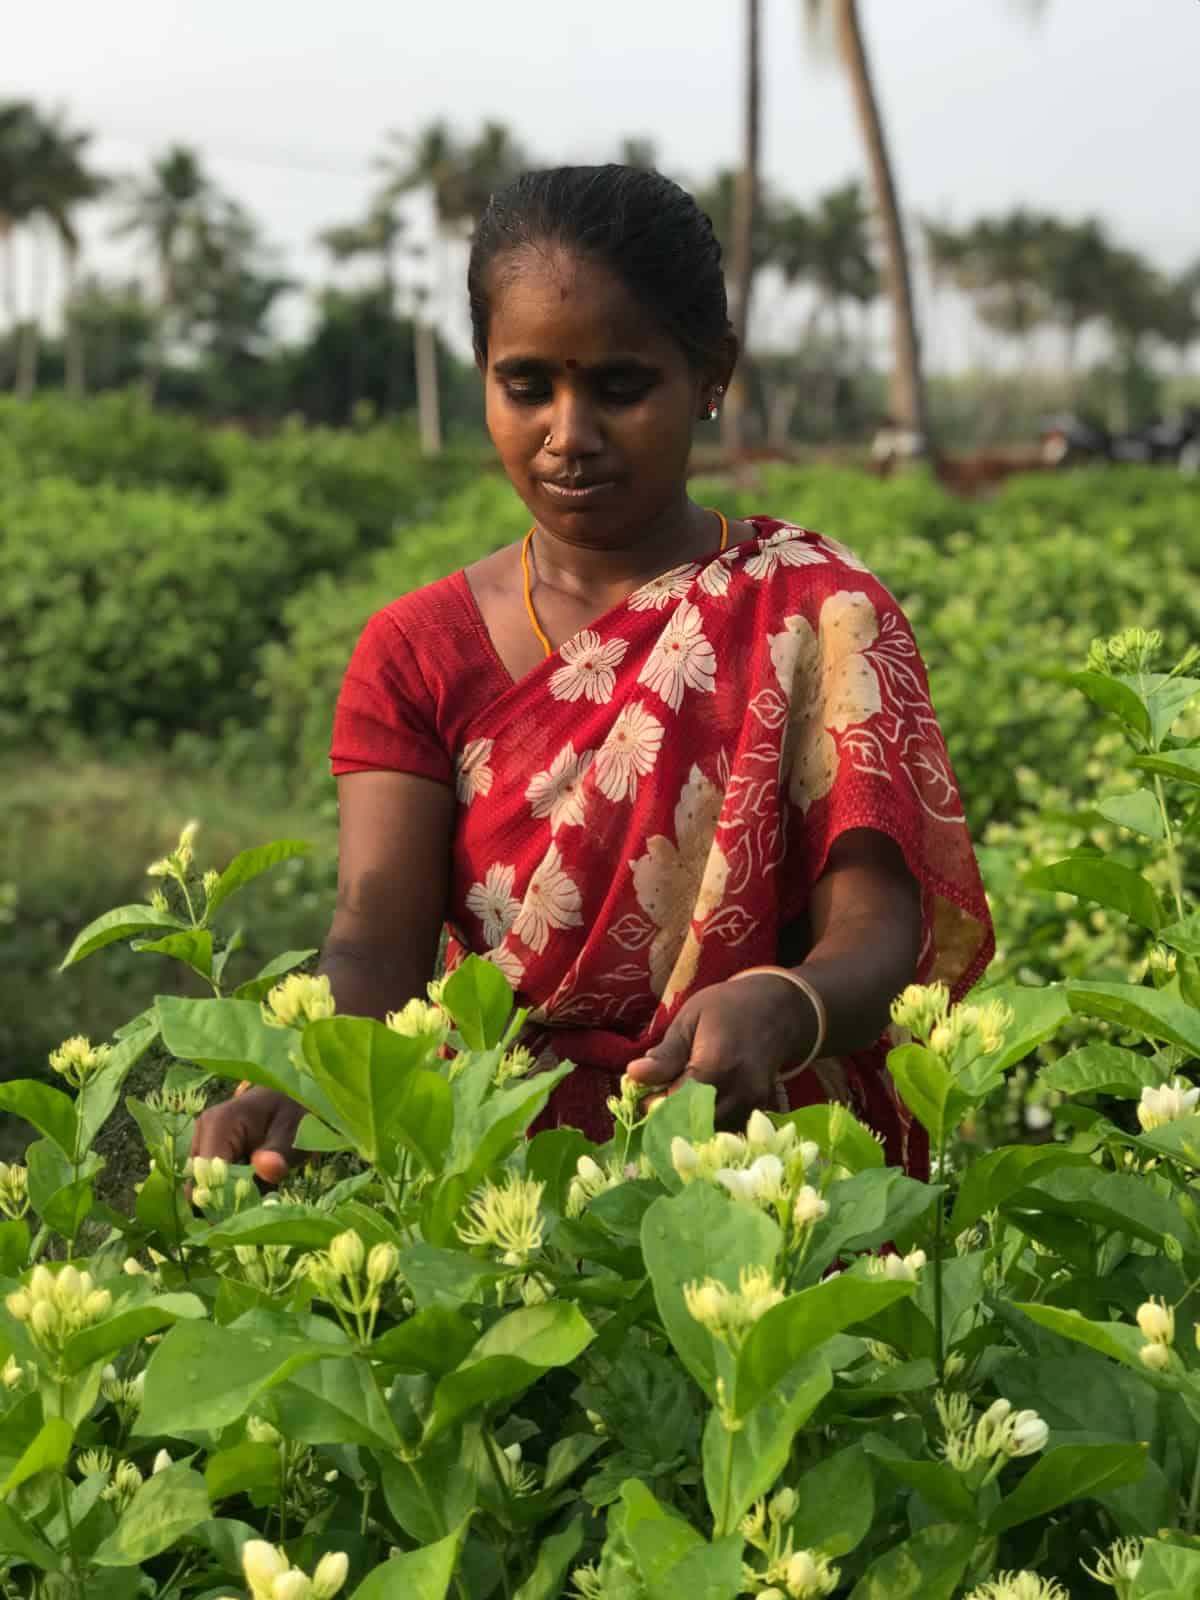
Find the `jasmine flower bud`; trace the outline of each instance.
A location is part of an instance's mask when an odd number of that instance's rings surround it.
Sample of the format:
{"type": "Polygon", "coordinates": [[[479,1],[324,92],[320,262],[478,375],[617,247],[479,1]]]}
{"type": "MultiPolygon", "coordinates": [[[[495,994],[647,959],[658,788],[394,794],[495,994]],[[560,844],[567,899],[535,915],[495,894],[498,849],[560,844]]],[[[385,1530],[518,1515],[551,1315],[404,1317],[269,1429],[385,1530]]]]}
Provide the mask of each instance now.
{"type": "Polygon", "coordinates": [[[349,1569],[348,1556],[343,1552],[330,1552],[321,1558],[313,1574],[312,1587],[312,1600],[332,1600],[345,1584],[349,1569]]]}

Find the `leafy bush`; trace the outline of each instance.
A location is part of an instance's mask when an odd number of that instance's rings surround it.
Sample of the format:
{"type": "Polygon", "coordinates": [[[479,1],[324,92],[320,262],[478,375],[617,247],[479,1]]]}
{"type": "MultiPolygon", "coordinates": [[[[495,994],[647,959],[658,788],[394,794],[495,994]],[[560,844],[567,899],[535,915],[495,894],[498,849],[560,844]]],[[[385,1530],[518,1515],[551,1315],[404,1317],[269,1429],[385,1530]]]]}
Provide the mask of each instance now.
{"type": "Polygon", "coordinates": [[[285,840],[201,875],[188,831],[158,867],[159,895],[103,916],[76,936],[67,965],[123,940],[186,962],[214,997],[161,997],[107,1048],[67,1040],[53,1064],[77,1097],[39,1084],[4,1085],[0,1102],[39,1127],[25,1166],[0,1171],[4,1494],[0,1544],[9,1589],[63,1596],[284,1596],[427,1597],[616,1600],[844,1595],[853,1600],[1054,1600],[1115,1590],[1121,1600],[1188,1600],[1200,1581],[1200,1359],[1188,1330],[1200,1312],[1200,1218],[1191,1191],[1200,1161],[1200,1092],[1179,1071],[1200,1054],[1200,933],[1179,869],[1177,843],[1200,805],[1200,746],[1175,730],[1200,681],[1154,669],[1154,639],[1132,631],[1099,650],[1076,684],[1123,728],[1141,787],[1096,802],[1163,856],[1168,894],[1133,867],[1087,852],[1041,868],[1039,886],[1133,917],[1162,947],[1148,984],[1077,979],[1036,989],[1010,986],[950,1011],[942,988],[906,990],[894,1014],[913,1039],[891,1051],[888,1071],[936,1153],[932,1184],[884,1167],[878,1143],[839,1105],[753,1118],[743,1135],[713,1133],[713,1090],[691,1081],[647,1115],[632,1085],[614,1099],[615,1136],[599,1148],[566,1127],[521,1138],[569,1066],[538,1074],[518,1042],[523,1019],[496,968],[475,958],[385,1023],[335,1015],[326,980],[296,975],[293,951],[229,993],[218,923],[230,896],[299,847],[285,840]],[[300,1144],[327,1159],[263,1203],[248,1170],[186,1156],[211,1077],[277,1087],[306,1106],[300,1144]],[[1043,1071],[1058,1107],[1058,1141],[973,1154],[955,1136],[1069,1015],[1091,1016],[1109,1030],[1043,1071]],[[161,1090],[131,1102],[151,1160],[131,1216],[96,1206],[94,1141],[135,1061],[155,1049],[169,1063],[161,1090]]]}
{"type": "Polygon", "coordinates": [[[0,397],[0,458],[5,483],[23,475],[30,478],[60,476],[88,486],[106,483],[125,488],[162,487],[188,493],[219,495],[229,487],[229,471],[213,435],[192,423],[151,411],[136,393],[100,395],[83,405],[52,396],[39,396],[29,402],[0,397]]]}

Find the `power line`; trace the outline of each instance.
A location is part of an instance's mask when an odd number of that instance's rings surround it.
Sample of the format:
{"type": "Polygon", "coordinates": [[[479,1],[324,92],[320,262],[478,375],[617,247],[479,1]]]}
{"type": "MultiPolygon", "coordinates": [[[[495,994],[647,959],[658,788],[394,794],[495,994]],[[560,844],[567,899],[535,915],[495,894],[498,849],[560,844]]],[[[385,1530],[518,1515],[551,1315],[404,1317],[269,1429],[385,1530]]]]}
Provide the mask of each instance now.
{"type": "MultiPolygon", "coordinates": [[[[316,175],[361,179],[373,176],[366,160],[353,165],[348,158],[344,161],[292,150],[227,142],[214,143],[204,138],[194,141],[205,154],[213,158],[316,175]]],[[[150,148],[164,149],[167,145],[191,142],[175,134],[154,134],[116,124],[107,123],[94,129],[96,136],[134,143],[150,148]]]]}

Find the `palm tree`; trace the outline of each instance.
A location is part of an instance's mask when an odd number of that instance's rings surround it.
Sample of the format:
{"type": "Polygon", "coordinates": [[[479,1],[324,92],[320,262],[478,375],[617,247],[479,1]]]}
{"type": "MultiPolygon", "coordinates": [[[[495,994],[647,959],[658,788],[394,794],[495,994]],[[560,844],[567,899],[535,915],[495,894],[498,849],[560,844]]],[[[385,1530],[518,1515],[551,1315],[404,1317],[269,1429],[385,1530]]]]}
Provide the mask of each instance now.
{"type": "Polygon", "coordinates": [[[20,332],[16,274],[15,245],[18,228],[27,223],[34,210],[34,156],[38,146],[40,122],[34,105],[29,101],[0,102],[0,302],[3,306],[14,357],[20,332]]]}
{"type": "Polygon", "coordinates": [[[742,159],[734,187],[730,239],[730,268],[729,275],[731,324],[744,360],[740,371],[736,373],[722,413],[722,442],[727,452],[735,453],[741,445],[746,389],[745,359],[754,268],[754,232],[759,200],[759,157],[761,138],[761,0],[744,0],[743,113],[742,159]]]}
{"type": "Polygon", "coordinates": [[[923,453],[932,447],[928,409],[921,369],[920,348],[910,267],[896,183],[855,0],[804,0],[813,27],[831,23],[838,53],[849,79],[866,152],[883,243],[884,281],[892,312],[893,364],[889,388],[889,409],[893,422],[913,436],[923,453]]]}
{"type": "Polygon", "coordinates": [[[375,163],[385,176],[380,198],[388,203],[417,189],[428,188],[432,196],[435,219],[434,283],[419,297],[413,324],[421,446],[426,455],[439,452],[442,441],[435,324],[445,273],[446,246],[452,241],[465,239],[494,190],[515,178],[528,162],[524,152],[502,124],[487,122],[474,142],[464,146],[445,120],[434,121],[411,138],[393,132],[389,137],[389,148],[375,163]]]}
{"type": "Polygon", "coordinates": [[[1048,220],[1044,253],[1045,286],[1052,314],[1062,327],[1064,335],[1064,364],[1069,382],[1074,379],[1079,336],[1085,324],[1104,315],[1108,262],[1112,247],[1103,223],[1094,217],[1075,224],[1065,224],[1048,220]]]}
{"type": "MultiPolygon", "coordinates": [[[[831,26],[836,47],[849,78],[866,153],[883,242],[884,283],[892,311],[893,365],[889,387],[889,407],[893,421],[920,441],[926,453],[932,449],[929,414],[921,367],[920,346],[910,265],[896,183],[855,0],[804,0],[805,11],[815,33],[831,26]]],[[[1044,8],[1045,0],[1020,0],[1019,8],[1033,18],[1044,8]]]]}
{"type": "MultiPolygon", "coordinates": [[[[380,273],[378,295],[387,316],[395,317],[398,281],[397,258],[408,225],[391,199],[377,196],[366,219],[362,223],[341,225],[326,229],[318,237],[336,262],[345,262],[364,256],[377,259],[380,273]]],[[[354,345],[359,329],[358,322],[349,323],[352,350],[350,380],[351,410],[358,401],[361,376],[366,367],[365,354],[354,345]]],[[[392,408],[398,387],[397,374],[389,372],[387,407],[392,408]]]]}
{"type": "MultiPolygon", "coordinates": [[[[87,166],[83,155],[93,135],[69,130],[59,114],[44,124],[45,158],[39,171],[40,209],[58,239],[62,251],[64,286],[62,322],[64,331],[67,391],[79,397],[86,388],[85,355],[81,323],[74,315],[78,278],[80,243],[74,215],[76,208],[97,199],[109,187],[109,180],[87,166]]],[[[35,382],[38,334],[36,323],[31,325],[28,341],[31,347],[31,386],[35,382]]]]}
{"type": "Polygon", "coordinates": [[[178,145],[171,147],[153,164],[149,178],[126,185],[125,197],[126,214],[115,230],[118,235],[141,235],[152,249],[158,285],[158,326],[145,379],[146,394],[152,404],[165,362],[169,337],[186,311],[181,291],[188,260],[199,244],[216,210],[218,195],[195,150],[178,145]]]}

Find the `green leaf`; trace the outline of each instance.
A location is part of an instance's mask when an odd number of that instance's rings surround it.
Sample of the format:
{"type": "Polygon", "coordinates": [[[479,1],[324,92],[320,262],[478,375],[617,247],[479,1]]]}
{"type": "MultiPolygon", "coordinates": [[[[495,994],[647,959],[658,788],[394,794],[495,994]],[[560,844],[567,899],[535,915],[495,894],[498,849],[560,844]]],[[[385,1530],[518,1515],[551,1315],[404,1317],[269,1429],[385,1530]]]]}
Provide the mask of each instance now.
{"type": "Polygon", "coordinates": [[[683,1188],[683,1182],[676,1172],[671,1157],[671,1143],[677,1136],[693,1143],[703,1143],[713,1138],[716,1092],[713,1086],[690,1079],[657,1107],[645,1126],[642,1149],[658,1177],[672,1194],[683,1188]]]}
{"type": "Polygon", "coordinates": [[[846,1167],[852,1173],[884,1166],[885,1158],[882,1147],[871,1131],[841,1103],[820,1103],[800,1108],[780,1119],[781,1123],[791,1123],[802,1140],[809,1140],[816,1144],[824,1157],[832,1163],[846,1167]]]}
{"type": "Polygon", "coordinates": [[[206,1317],[206,1306],[196,1295],[188,1293],[169,1293],[156,1296],[140,1304],[124,1307],[119,1302],[113,1312],[103,1321],[74,1334],[64,1345],[63,1363],[67,1373],[75,1373],[146,1337],[180,1321],[206,1317]]]}
{"type": "Polygon", "coordinates": [[[1200,1116],[1194,1113],[1143,1133],[1137,1139],[1138,1146],[1148,1154],[1153,1154],[1180,1161],[1189,1168],[1200,1168],[1200,1116]]]}
{"type": "Polygon", "coordinates": [[[264,965],[256,976],[234,989],[232,998],[256,1001],[261,1001],[280,978],[293,970],[318,953],[317,949],[285,951],[264,965]]]}
{"type": "Polygon", "coordinates": [[[1154,932],[1165,920],[1158,893],[1140,873],[1115,861],[1093,856],[1074,856],[1027,872],[1022,881],[1026,887],[1070,894],[1117,911],[1139,925],[1154,932]]]}
{"type": "Polygon", "coordinates": [[[620,1486],[624,1512],[623,1531],[643,1581],[647,1600],[676,1600],[685,1593],[693,1600],[729,1600],[742,1591],[741,1562],[743,1543],[739,1535],[709,1545],[696,1530],[677,1513],[662,1506],[643,1483],[631,1479],[620,1486]]]}
{"type": "Polygon", "coordinates": [[[182,932],[172,933],[154,940],[137,939],[132,942],[131,948],[138,952],[161,953],[182,962],[206,979],[211,979],[213,970],[212,933],[206,929],[189,929],[182,932]]]}
{"type": "Polygon", "coordinates": [[[870,1249],[897,1238],[929,1211],[943,1190],[908,1177],[899,1168],[869,1168],[831,1186],[828,1191],[829,1215],[816,1226],[804,1274],[816,1280],[834,1260],[870,1249]]]}
{"type": "Polygon", "coordinates": [[[1091,1044],[1069,1053],[1041,1071],[1037,1080],[1040,1088],[1068,1095],[1083,1094],[1098,1094],[1138,1100],[1143,1088],[1158,1086],[1163,1080],[1163,1072],[1148,1057],[1131,1050],[1108,1044],[1091,1044]]]}
{"type": "Polygon", "coordinates": [[[457,1310],[438,1305],[431,1305],[380,1336],[371,1344],[371,1359],[377,1363],[409,1373],[427,1373],[440,1376],[455,1369],[465,1358],[475,1344],[477,1331],[473,1324],[457,1310]]]}
{"type": "Polygon", "coordinates": [[[275,1244],[292,1245],[315,1250],[324,1249],[343,1228],[336,1217],[313,1206],[297,1203],[280,1203],[276,1205],[260,1205],[233,1215],[213,1227],[202,1239],[209,1248],[275,1244]]]}
{"type": "Polygon", "coordinates": [[[1157,747],[1168,734],[1181,713],[1200,692],[1200,680],[1167,674],[1151,673],[1143,676],[1137,686],[1142,689],[1149,714],[1151,726],[1151,742],[1157,747]]]}
{"type": "Polygon", "coordinates": [[[708,1184],[695,1181],[675,1195],[657,1199],[643,1217],[642,1247],[660,1317],[668,1336],[685,1366],[711,1399],[715,1397],[717,1359],[714,1336],[691,1317],[685,1305],[684,1286],[711,1277],[736,1291],[741,1268],[774,1265],[781,1240],[779,1227],[762,1212],[737,1204],[708,1184]]]}
{"type": "Polygon", "coordinates": [[[492,1049],[502,1042],[513,1007],[513,991],[495,963],[470,954],[445,981],[440,1000],[469,1049],[478,1051],[492,1049]]]}
{"type": "Polygon", "coordinates": [[[874,1484],[867,1456],[860,1445],[851,1445],[828,1457],[803,1474],[795,1486],[798,1497],[798,1510],[789,1528],[796,1549],[816,1548],[832,1559],[852,1552],[870,1532],[875,1508],[874,1484]]]}
{"type": "Polygon", "coordinates": [[[73,1164],[57,1145],[48,1140],[34,1141],[26,1150],[30,1198],[34,1209],[45,1224],[69,1239],[73,1238],[92,1209],[92,1180],[103,1167],[103,1161],[91,1152],[81,1161],[78,1178],[73,1178],[73,1164]]]}
{"type": "Polygon", "coordinates": [[[50,1417],[43,1425],[11,1470],[0,1489],[0,1499],[5,1499],[21,1484],[41,1471],[62,1469],[67,1462],[74,1439],[74,1427],[61,1417],[50,1417]]]}
{"type": "Polygon", "coordinates": [[[1071,1502],[1091,1497],[1137,1480],[1144,1470],[1148,1446],[1140,1443],[1106,1443],[1064,1446],[1051,1450],[1041,1457],[1013,1491],[1002,1500],[988,1520],[988,1531],[993,1534],[1005,1531],[1071,1502]]]}
{"type": "Polygon", "coordinates": [[[1013,1194],[1023,1189],[1037,1176],[1063,1166],[1091,1166],[1086,1155],[1071,1152],[1060,1146],[1012,1146],[995,1150],[975,1161],[966,1169],[955,1203],[950,1225],[951,1234],[958,1234],[969,1228],[985,1213],[1000,1206],[1013,1194]]]}
{"type": "Polygon", "coordinates": [[[771,1394],[790,1372],[837,1332],[866,1321],[897,1300],[913,1295],[914,1283],[840,1275],[801,1291],[767,1311],[750,1330],[737,1357],[733,1402],[734,1415],[741,1418],[771,1394]]]}
{"type": "Polygon", "coordinates": [[[242,851],[227,866],[208,898],[205,920],[209,920],[221,904],[248,882],[286,860],[309,852],[312,845],[300,840],[284,839],[242,851]]]}
{"type": "Polygon", "coordinates": [[[442,1249],[418,1239],[401,1250],[400,1266],[418,1307],[437,1305],[455,1307],[480,1300],[491,1286],[512,1275],[512,1268],[474,1256],[463,1250],[442,1249]]]}
{"type": "Polygon", "coordinates": [[[851,1593],[850,1600],[953,1600],[979,1542],[979,1531],[975,1528],[952,1524],[935,1524],[924,1528],[880,1557],[868,1568],[851,1593]]]}
{"type": "Polygon", "coordinates": [[[1157,842],[1165,837],[1161,813],[1155,793],[1146,789],[1140,789],[1129,793],[1103,798],[1096,802],[1095,809],[1102,817],[1120,826],[1157,842]]]}
{"type": "Polygon", "coordinates": [[[212,1517],[204,1477],[184,1463],[177,1463],[146,1479],[123,1514],[116,1529],[94,1552],[92,1559],[97,1565],[113,1567],[135,1566],[167,1550],[198,1525],[212,1517]]]}
{"type": "Polygon", "coordinates": [[[1195,958],[1200,957],[1200,913],[1193,913],[1180,920],[1172,923],[1159,930],[1157,936],[1160,941],[1184,955],[1195,958]]]}
{"type": "Polygon", "coordinates": [[[957,1087],[954,1078],[936,1055],[921,1044],[906,1044],[893,1049],[888,1054],[887,1067],[905,1104],[926,1130],[935,1148],[939,1147],[958,1124],[972,1103],[970,1098],[957,1087]]]}
{"type": "Polygon", "coordinates": [[[395,1425],[380,1396],[367,1361],[349,1355],[344,1359],[326,1361],[295,1374],[285,1383],[272,1390],[271,1403],[275,1423],[288,1441],[316,1445],[355,1445],[378,1451],[395,1451],[403,1445],[395,1425]]]}
{"type": "Polygon", "coordinates": [[[332,1110],[325,1095],[307,1074],[299,1072],[292,1057],[300,1042],[296,1030],[271,1027],[264,1023],[258,1003],[227,999],[187,999],[171,996],[158,996],[156,1004],[164,1046],[174,1057],[200,1065],[207,1071],[236,1082],[244,1079],[284,1094],[325,1120],[332,1120],[332,1110]]]}
{"type": "Polygon", "coordinates": [[[16,1079],[0,1084],[0,1112],[7,1112],[23,1118],[56,1144],[68,1158],[74,1153],[77,1123],[75,1103],[67,1094],[47,1084],[27,1079],[16,1079]]]}
{"type": "Polygon", "coordinates": [[[58,1570],[60,1564],[59,1557],[20,1516],[5,1503],[0,1500],[0,1559],[22,1561],[46,1571],[58,1570]]]}
{"type": "Polygon", "coordinates": [[[1190,747],[1183,749],[1139,757],[1133,760],[1132,765],[1138,769],[1193,786],[1200,786],[1200,748],[1190,747]]]}
{"type": "Polygon", "coordinates": [[[923,1460],[912,1460],[892,1450],[872,1451],[887,1472],[908,1488],[920,1495],[941,1515],[956,1523],[974,1523],[976,1519],[974,1496],[961,1475],[946,1463],[923,1460]]]}
{"type": "Polygon", "coordinates": [[[214,1505],[224,1499],[241,1495],[254,1496],[259,1493],[277,1500],[281,1484],[282,1463],[279,1446],[246,1440],[236,1445],[210,1455],[205,1463],[204,1476],[208,1498],[214,1505]]]}
{"type": "Polygon", "coordinates": [[[1064,985],[1072,1010],[1113,1022],[1153,1039],[1178,1045],[1195,1055],[1200,1055],[1200,1013],[1168,988],[1154,989],[1139,985],[1103,982],[1092,980],[1071,980],[1064,985]]]}
{"type": "Polygon", "coordinates": [[[1171,1200],[1132,1174],[1106,1172],[1094,1166],[1087,1168],[1061,1167],[1039,1177],[1012,1199],[1018,1209],[1050,1211],[1134,1235],[1160,1248],[1165,1234],[1185,1235],[1187,1230],[1180,1212],[1171,1200]]]}
{"type": "Polygon", "coordinates": [[[157,1346],[147,1366],[142,1408],[135,1431],[143,1436],[213,1433],[243,1417],[258,1397],[310,1363],[346,1354],[345,1344],[326,1345],[301,1337],[283,1337],[238,1326],[222,1327],[210,1322],[178,1322],[157,1346]]]}
{"type": "Polygon", "coordinates": [[[718,1408],[711,1409],[704,1431],[702,1449],[705,1489],[719,1530],[726,1501],[727,1451],[733,1451],[728,1478],[730,1489],[725,1527],[733,1530],[753,1501],[770,1492],[789,1461],[794,1438],[833,1386],[831,1369],[818,1355],[790,1369],[776,1389],[746,1415],[739,1430],[729,1435],[723,1427],[718,1408]]]}
{"type": "Polygon", "coordinates": [[[300,1151],[322,1153],[337,1153],[354,1149],[353,1141],[346,1136],[336,1132],[310,1113],[306,1113],[299,1125],[293,1140],[293,1147],[300,1151]]]}
{"type": "Polygon", "coordinates": [[[1129,1600],[1192,1600],[1200,1591],[1200,1551],[1169,1545],[1159,1540],[1150,1539],[1146,1542],[1137,1574],[1129,1594],[1129,1600]]]}
{"type": "Polygon", "coordinates": [[[457,1566],[460,1550],[469,1521],[467,1517],[453,1533],[436,1543],[385,1561],[373,1570],[354,1592],[352,1600],[445,1600],[457,1566]]]}
{"type": "Polygon", "coordinates": [[[145,1053],[158,1035],[157,1021],[152,1018],[152,1023],[119,1040],[104,1068],[88,1081],[78,1098],[75,1108],[79,1124],[79,1146],[81,1150],[89,1149],[115,1107],[128,1074],[145,1053]]]}
{"type": "Polygon", "coordinates": [[[433,1411],[426,1425],[423,1443],[430,1442],[470,1411],[499,1404],[525,1391],[551,1368],[570,1365],[592,1341],[596,1334],[575,1305],[564,1301],[553,1301],[513,1311],[501,1317],[479,1338],[458,1367],[440,1379],[434,1392],[433,1411]]]}
{"type": "Polygon", "coordinates": [[[1033,1303],[1012,1302],[1015,1308],[1036,1323],[1074,1342],[1096,1351],[1144,1375],[1147,1371],[1141,1362],[1139,1352],[1145,1341],[1138,1328],[1127,1323],[1093,1321],[1076,1310],[1033,1303]]]}
{"type": "Polygon", "coordinates": [[[147,904],[121,906],[105,913],[87,925],[76,937],[59,967],[61,971],[110,943],[163,929],[185,930],[189,926],[178,917],[166,911],[160,911],[147,904]]]}
{"type": "Polygon", "coordinates": [[[531,1575],[514,1591],[513,1600],[559,1600],[564,1593],[567,1574],[583,1542],[583,1517],[576,1517],[560,1532],[542,1540],[538,1548],[537,1559],[531,1575]]]}
{"type": "Polygon", "coordinates": [[[22,1220],[7,1220],[0,1223],[0,1277],[18,1277],[22,1273],[29,1258],[30,1237],[28,1224],[22,1220]]]}
{"type": "Polygon", "coordinates": [[[1011,1067],[1022,1061],[1039,1045],[1052,1037],[1071,1014],[1064,988],[1058,983],[1038,987],[1016,983],[1006,983],[978,991],[972,997],[973,1002],[1001,1001],[1013,1011],[1013,1021],[1006,1031],[1005,1043],[1000,1050],[979,1058],[965,1074],[962,1087],[971,1093],[978,1080],[983,1092],[1011,1067]]]}
{"type": "Polygon", "coordinates": [[[494,1165],[505,1158],[515,1147],[530,1124],[541,1113],[554,1088],[574,1070],[570,1063],[561,1063],[558,1067],[512,1083],[487,1095],[481,1102],[469,1109],[456,1125],[452,1155],[446,1170],[448,1176],[460,1176],[467,1187],[473,1186],[494,1165]]]}
{"type": "Polygon", "coordinates": [[[1089,671],[1067,674],[1065,681],[1082,691],[1099,708],[1115,716],[1128,727],[1144,738],[1150,738],[1151,724],[1149,714],[1141,698],[1125,679],[1089,671]]]}
{"type": "Polygon", "coordinates": [[[446,1080],[425,1068],[436,1048],[432,1038],[402,1036],[371,1018],[333,1017],[309,1024],[302,1036],[303,1055],[313,1076],[333,1107],[333,1124],[353,1138],[361,1154],[372,1165],[394,1166],[394,1140],[399,1139],[430,1170],[437,1170],[449,1141],[454,1114],[452,1093],[446,1080]]]}
{"type": "Polygon", "coordinates": [[[577,1129],[569,1127],[543,1129],[529,1140],[525,1147],[525,1173],[531,1180],[543,1182],[545,1188],[543,1206],[560,1214],[564,1212],[569,1185],[575,1174],[578,1158],[584,1154],[594,1156],[597,1147],[577,1129]]]}

